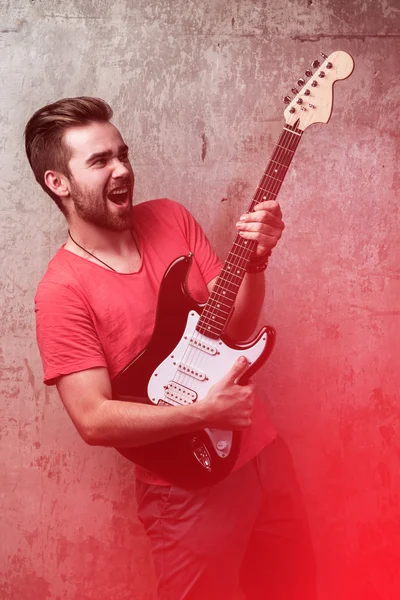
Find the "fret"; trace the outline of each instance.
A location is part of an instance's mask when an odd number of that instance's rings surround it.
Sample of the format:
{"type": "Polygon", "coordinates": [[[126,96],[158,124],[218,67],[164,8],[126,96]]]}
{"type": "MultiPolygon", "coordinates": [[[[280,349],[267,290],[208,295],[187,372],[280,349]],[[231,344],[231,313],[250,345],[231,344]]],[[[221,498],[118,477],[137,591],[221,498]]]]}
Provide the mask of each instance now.
{"type": "Polygon", "coordinates": [[[246,272],[246,268],[237,264],[232,264],[234,263],[228,262],[229,266],[222,270],[224,271],[222,272],[226,272],[226,275],[231,276],[238,277],[242,278],[246,272]],[[234,269],[230,268],[232,266],[234,269]]]}
{"type": "MultiPolygon", "coordinates": [[[[230,305],[223,302],[221,298],[218,299],[214,298],[211,296],[208,301],[209,303],[216,302],[218,303],[216,307],[214,307],[220,309],[220,305],[227,307],[231,310],[231,306],[230,305]]],[[[228,311],[223,311],[227,314],[229,314],[230,310],[228,311]]]]}
{"type": "Polygon", "coordinates": [[[237,291],[233,288],[238,288],[243,280],[244,276],[244,273],[242,276],[233,274],[231,274],[230,277],[221,277],[219,282],[217,281],[215,285],[219,287],[226,288],[230,289],[230,291],[235,292],[237,291]]]}
{"type": "Polygon", "coordinates": [[[275,163],[268,166],[266,171],[265,174],[267,176],[273,174],[273,176],[279,176],[278,178],[282,183],[286,175],[286,171],[282,169],[276,168],[275,163]]]}
{"type": "Polygon", "coordinates": [[[229,308],[229,310],[226,310],[220,306],[221,304],[222,303],[218,303],[218,306],[208,306],[208,303],[207,303],[203,310],[202,316],[205,310],[206,311],[218,313],[218,312],[223,313],[226,315],[228,315],[230,311],[231,307],[231,306],[223,304],[225,308],[229,308]]]}
{"type": "Polygon", "coordinates": [[[229,281],[230,276],[232,278],[231,281],[242,281],[242,280],[246,273],[246,269],[242,268],[244,267],[237,268],[238,266],[237,264],[234,270],[229,267],[229,269],[224,268],[221,272],[224,276],[224,278],[223,276],[224,281],[229,281]]]}
{"type": "MultiPolygon", "coordinates": [[[[243,240],[243,242],[241,243],[235,241],[233,244],[234,246],[238,246],[240,248],[244,251],[250,251],[249,248],[245,247],[248,245],[248,241],[247,240],[243,240]]],[[[243,239],[242,237],[241,239],[243,239]]]]}
{"type": "Polygon", "coordinates": [[[234,293],[236,291],[231,289],[230,288],[231,285],[236,287],[238,289],[239,285],[233,281],[223,277],[220,275],[218,279],[215,284],[215,288],[230,289],[228,290],[234,293]]]}
{"type": "MultiPolygon", "coordinates": [[[[267,189],[263,187],[259,186],[258,185],[258,189],[269,194],[277,195],[276,192],[273,191],[267,188],[267,189]]],[[[267,175],[265,174],[265,176],[269,176],[267,175]]],[[[267,184],[269,183],[267,182],[266,182],[267,184]]]]}
{"type": "Polygon", "coordinates": [[[226,298],[229,300],[234,300],[236,297],[236,292],[223,287],[224,286],[221,286],[216,283],[215,286],[216,288],[217,286],[221,288],[222,292],[218,292],[218,293],[224,295],[222,296],[226,298]],[[232,294],[233,298],[229,298],[228,294],[232,294]]]}
{"type": "Polygon", "coordinates": [[[222,270],[220,275],[229,276],[243,278],[247,268],[248,264],[248,259],[240,258],[236,264],[229,262],[222,270]]]}
{"type": "Polygon", "coordinates": [[[292,155],[294,154],[294,150],[289,149],[282,146],[278,144],[275,149],[271,158],[286,165],[287,164],[289,165],[292,159],[292,155]],[[284,152],[281,151],[284,150],[284,152]]]}
{"type": "Polygon", "coordinates": [[[275,181],[279,181],[277,182],[281,183],[284,181],[277,178],[272,176],[273,175],[265,174],[265,176],[275,180],[275,181]]]}
{"type": "Polygon", "coordinates": [[[209,335],[210,332],[219,336],[224,328],[225,324],[225,319],[223,324],[219,324],[214,322],[204,321],[199,321],[196,327],[196,331],[197,331],[204,334],[209,335]]]}
{"type": "MultiPolygon", "coordinates": [[[[287,161],[287,168],[288,168],[291,162],[292,158],[293,157],[288,155],[286,159],[287,161]]],[[[279,156],[279,150],[278,152],[277,150],[276,155],[277,156],[273,155],[274,159],[275,157],[281,159],[284,157],[279,156]]]]}
{"type": "Polygon", "coordinates": [[[203,310],[203,313],[199,322],[200,325],[204,325],[207,323],[212,323],[215,325],[220,325],[223,327],[227,319],[226,314],[221,314],[213,313],[212,311],[206,310],[206,306],[203,310]]]}
{"type": "MultiPolygon", "coordinates": [[[[248,259],[244,258],[237,258],[235,262],[230,261],[226,261],[222,270],[221,271],[221,275],[243,276],[246,270],[248,263],[248,259]]],[[[234,257],[229,257],[232,258],[234,257]]]]}
{"type": "MultiPolygon", "coordinates": [[[[276,192],[268,191],[269,196],[270,195],[277,196],[278,194],[278,192],[276,192]]],[[[255,202],[257,203],[255,204],[257,204],[262,201],[260,200],[255,202]]],[[[264,200],[268,198],[264,197],[263,197],[264,200]]]]}
{"type": "MultiPolygon", "coordinates": [[[[224,265],[228,265],[232,266],[236,268],[237,267],[242,268],[237,264],[228,260],[228,258],[227,258],[224,264],[224,265]]],[[[225,268],[224,266],[223,269],[225,268]]]]}
{"type": "MultiPolygon", "coordinates": [[[[239,288],[239,285],[233,282],[234,281],[229,281],[229,280],[221,276],[219,278],[220,280],[228,283],[228,286],[233,285],[238,288],[239,288]]],[[[216,282],[216,284],[215,285],[219,287],[223,287],[216,282]]]]}
{"type": "MultiPolygon", "coordinates": [[[[230,254],[235,256],[241,259],[243,259],[244,258],[243,255],[238,254],[234,252],[231,252],[230,254]]],[[[249,260],[249,257],[248,257],[245,259],[249,260]]]]}
{"type": "Polygon", "coordinates": [[[275,160],[271,159],[270,158],[270,163],[274,163],[279,165],[280,166],[286,169],[288,169],[289,165],[287,166],[275,160]]]}
{"type": "Polygon", "coordinates": [[[217,280],[214,285],[213,291],[217,289],[217,286],[222,287],[229,287],[230,282],[231,283],[235,284],[235,281],[238,281],[238,277],[241,281],[242,280],[245,274],[245,269],[243,269],[243,275],[236,275],[233,273],[227,273],[228,277],[223,277],[222,272],[219,275],[217,280]],[[236,279],[233,278],[235,277],[236,279]]]}
{"type": "Polygon", "coordinates": [[[272,164],[267,167],[266,173],[265,171],[265,176],[270,176],[275,177],[280,180],[282,183],[286,175],[286,171],[283,171],[283,169],[275,168],[275,165],[272,164]]]}
{"type": "Polygon", "coordinates": [[[236,291],[230,289],[224,286],[220,285],[216,282],[213,289],[213,293],[221,299],[227,300],[229,304],[231,302],[232,298],[230,298],[230,295],[232,295],[234,300],[236,297],[236,291]],[[222,291],[217,290],[217,285],[222,291]]]}
{"type": "Polygon", "coordinates": [[[294,153],[294,150],[292,150],[283,146],[279,144],[277,144],[277,147],[279,147],[286,151],[293,153],[294,153]]]}
{"type": "Polygon", "coordinates": [[[204,326],[198,324],[196,328],[197,331],[201,333],[210,337],[213,337],[218,338],[221,332],[221,329],[214,327],[210,325],[204,326]]]}
{"type": "Polygon", "coordinates": [[[210,313],[210,315],[205,315],[203,319],[202,318],[202,322],[207,323],[207,324],[212,323],[213,325],[218,324],[217,321],[220,320],[222,325],[223,324],[225,323],[225,319],[221,316],[219,316],[216,314],[210,313]]]}

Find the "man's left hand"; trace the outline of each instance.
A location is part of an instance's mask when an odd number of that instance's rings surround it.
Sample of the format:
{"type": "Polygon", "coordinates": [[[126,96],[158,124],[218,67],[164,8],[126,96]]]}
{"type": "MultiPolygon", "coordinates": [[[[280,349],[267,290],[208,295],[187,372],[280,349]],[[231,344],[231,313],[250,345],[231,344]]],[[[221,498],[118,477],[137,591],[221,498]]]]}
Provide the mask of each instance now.
{"type": "Polygon", "coordinates": [[[282,220],[282,215],[280,205],[275,200],[267,200],[256,205],[253,212],[246,213],[240,217],[240,219],[236,225],[238,232],[243,238],[257,241],[256,257],[266,254],[276,246],[281,236],[285,226],[282,220]]]}

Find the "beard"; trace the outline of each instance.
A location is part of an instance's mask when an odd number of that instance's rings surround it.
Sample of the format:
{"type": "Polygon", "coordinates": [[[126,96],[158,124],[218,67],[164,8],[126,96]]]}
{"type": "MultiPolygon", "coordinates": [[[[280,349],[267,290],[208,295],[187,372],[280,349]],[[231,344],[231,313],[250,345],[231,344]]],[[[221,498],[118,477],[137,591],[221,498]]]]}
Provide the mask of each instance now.
{"type": "MultiPolygon", "coordinates": [[[[100,197],[99,193],[89,189],[85,190],[78,185],[73,178],[70,179],[71,191],[71,195],[77,216],[88,223],[113,231],[118,232],[131,229],[132,225],[132,197],[127,207],[120,207],[116,210],[112,210],[110,206],[105,191],[100,197]]],[[[128,184],[130,189],[133,187],[130,181],[128,184]]]]}

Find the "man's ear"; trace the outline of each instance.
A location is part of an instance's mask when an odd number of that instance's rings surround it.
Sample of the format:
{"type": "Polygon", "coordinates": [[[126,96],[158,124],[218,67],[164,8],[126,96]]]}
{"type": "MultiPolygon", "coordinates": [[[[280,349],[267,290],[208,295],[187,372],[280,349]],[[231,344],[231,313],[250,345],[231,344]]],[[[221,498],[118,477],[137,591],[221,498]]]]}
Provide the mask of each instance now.
{"type": "Polygon", "coordinates": [[[56,171],[49,170],[44,173],[44,181],[50,190],[55,194],[62,198],[66,198],[70,196],[70,191],[68,179],[60,173],[56,171]]]}

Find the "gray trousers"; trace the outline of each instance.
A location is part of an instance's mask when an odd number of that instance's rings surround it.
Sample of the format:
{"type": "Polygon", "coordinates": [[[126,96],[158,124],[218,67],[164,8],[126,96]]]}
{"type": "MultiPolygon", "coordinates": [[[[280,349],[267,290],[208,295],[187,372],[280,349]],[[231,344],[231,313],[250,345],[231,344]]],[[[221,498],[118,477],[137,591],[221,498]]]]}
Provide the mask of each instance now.
{"type": "Polygon", "coordinates": [[[281,438],[277,437],[257,457],[216,485],[193,492],[174,486],[156,486],[137,481],[138,515],[150,540],[157,579],[159,600],[290,600],[317,600],[314,558],[307,519],[289,451],[281,438]]]}

